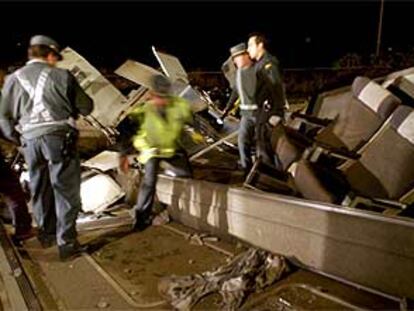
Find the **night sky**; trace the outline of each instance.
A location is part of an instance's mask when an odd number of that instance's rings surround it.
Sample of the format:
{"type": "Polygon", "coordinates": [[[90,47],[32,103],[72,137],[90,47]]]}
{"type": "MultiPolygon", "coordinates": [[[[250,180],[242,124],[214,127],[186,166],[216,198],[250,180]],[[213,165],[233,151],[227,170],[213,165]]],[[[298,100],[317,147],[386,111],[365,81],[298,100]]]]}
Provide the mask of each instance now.
{"type": "MultiPolygon", "coordinates": [[[[31,35],[41,33],[48,34],[56,39],[63,46],[69,45],[87,58],[95,66],[105,66],[113,69],[122,64],[127,57],[156,67],[156,61],[151,52],[151,44],[179,57],[186,69],[219,70],[222,63],[227,57],[229,47],[245,40],[249,32],[258,31],[265,33],[271,40],[271,51],[278,56],[284,68],[331,66],[334,61],[348,52],[356,52],[366,56],[375,51],[380,1],[318,2],[231,2],[187,2],[175,3],[171,1],[146,3],[136,2],[42,3],[28,2],[0,3],[0,11],[2,17],[0,63],[6,64],[13,61],[24,60],[26,51],[26,45],[31,35]]],[[[414,46],[414,36],[411,31],[414,9],[414,2],[400,2],[385,0],[382,49],[408,49],[414,46]]]]}

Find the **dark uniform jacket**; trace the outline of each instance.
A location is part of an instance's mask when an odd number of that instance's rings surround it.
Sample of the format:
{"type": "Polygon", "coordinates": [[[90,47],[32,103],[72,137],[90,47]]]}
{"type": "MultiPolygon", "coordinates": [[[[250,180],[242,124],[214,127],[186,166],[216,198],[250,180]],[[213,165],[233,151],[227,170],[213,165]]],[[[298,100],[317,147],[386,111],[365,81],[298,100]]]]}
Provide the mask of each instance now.
{"type": "Polygon", "coordinates": [[[279,62],[277,58],[266,52],[260,60],[255,65],[257,78],[256,99],[256,103],[261,107],[260,111],[259,122],[265,123],[273,115],[277,115],[283,117],[285,102],[286,101],[285,96],[281,71],[279,66],[279,62]]]}
{"type": "Polygon", "coordinates": [[[240,69],[237,69],[236,73],[235,84],[230,98],[226,106],[224,114],[225,116],[229,112],[237,99],[237,97],[240,97],[240,107],[241,115],[255,116],[258,109],[259,108],[255,101],[255,97],[257,81],[255,67],[252,66],[240,69]]]}
{"type": "Polygon", "coordinates": [[[232,91],[228,100],[225,107],[224,112],[222,117],[223,117],[227,116],[229,112],[230,112],[239,96],[237,90],[235,86],[233,89],[232,87],[232,91]]]}
{"type": "Polygon", "coordinates": [[[74,76],[67,70],[57,68],[53,68],[44,62],[39,60],[31,60],[23,67],[7,77],[2,92],[2,96],[0,106],[0,127],[6,139],[19,144],[21,135],[25,138],[30,139],[61,130],[65,131],[73,128],[75,121],[80,114],[87,115],[91,113],[93,109],[93,101],[84,91],[80,86],[74,76]]]}

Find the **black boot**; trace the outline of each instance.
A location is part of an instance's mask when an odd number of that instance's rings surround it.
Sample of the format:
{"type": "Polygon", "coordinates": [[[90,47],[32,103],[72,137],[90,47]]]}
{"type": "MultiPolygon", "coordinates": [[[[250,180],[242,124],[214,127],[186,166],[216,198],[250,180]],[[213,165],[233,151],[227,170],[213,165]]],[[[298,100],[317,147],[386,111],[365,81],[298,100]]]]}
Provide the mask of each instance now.
{"type": "Polygon", "coordinates": [[[88,247],[87,245],[81,246],[76,240],[76,242],[59,246],[58,245],[59,253],[59,257],[61,261],[66,261],[71,260],[79,256],[83,253],[88,251],[88,247]]]}
{"type": "Polygon", "coordinates": [[[139,232],[144,231],[147,227],[151,226],[152,222],[152,218],[151,216],[146,214],[147,213],[137,213],[134,215],[134,219],[132,224],[131,231],[135,232],[139,232]]]}
{"type": "Polygon", "coordinates": [[[42,231],[41,231],[37,233],[37,238],[43,248],[49,248],[55,245],[56,245],[56,236],[54,235],[47,234],[42,231]]]}

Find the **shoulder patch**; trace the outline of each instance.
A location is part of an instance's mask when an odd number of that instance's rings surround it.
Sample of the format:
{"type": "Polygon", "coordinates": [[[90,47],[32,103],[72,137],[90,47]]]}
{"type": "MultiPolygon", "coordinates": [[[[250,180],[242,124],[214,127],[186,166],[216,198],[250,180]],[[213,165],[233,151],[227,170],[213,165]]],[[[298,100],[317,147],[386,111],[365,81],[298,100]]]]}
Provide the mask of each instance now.
{"type": "Polygon", "coordinates": [[[272,67],[272,63],[270,62],[266,64],[264,68],[267,70],[271,68],[272,67]]]}

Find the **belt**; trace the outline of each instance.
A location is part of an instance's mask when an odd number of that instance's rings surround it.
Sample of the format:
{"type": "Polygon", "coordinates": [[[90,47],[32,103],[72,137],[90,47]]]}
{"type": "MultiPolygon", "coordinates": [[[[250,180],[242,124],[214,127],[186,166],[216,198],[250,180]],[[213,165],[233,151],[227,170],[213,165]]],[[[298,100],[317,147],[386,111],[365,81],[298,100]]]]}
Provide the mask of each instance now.
{"type": "Polygon", "coordinates": [[[240,105],[240,109],[243,110],[257,110],[258,108],[258,106],[256,105],[240,105]]]}

